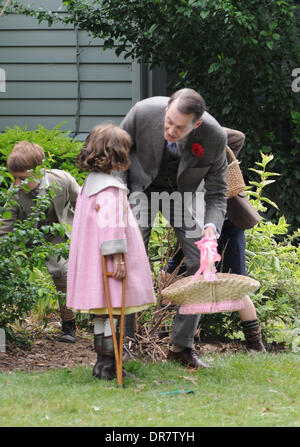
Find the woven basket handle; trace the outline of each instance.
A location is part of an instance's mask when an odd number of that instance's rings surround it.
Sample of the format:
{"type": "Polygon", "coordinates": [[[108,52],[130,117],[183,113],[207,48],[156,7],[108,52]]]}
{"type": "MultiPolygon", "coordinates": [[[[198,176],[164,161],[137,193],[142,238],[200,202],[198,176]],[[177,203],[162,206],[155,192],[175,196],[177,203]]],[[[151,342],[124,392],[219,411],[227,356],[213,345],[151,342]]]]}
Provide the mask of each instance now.
{"type": "Polygon", "coordinates": [[[230,161],[231,162],[236,161],[236,158],[234,153],[230,147],[228,146],[226,146],[226,151],[229,157],[230,161]]]}

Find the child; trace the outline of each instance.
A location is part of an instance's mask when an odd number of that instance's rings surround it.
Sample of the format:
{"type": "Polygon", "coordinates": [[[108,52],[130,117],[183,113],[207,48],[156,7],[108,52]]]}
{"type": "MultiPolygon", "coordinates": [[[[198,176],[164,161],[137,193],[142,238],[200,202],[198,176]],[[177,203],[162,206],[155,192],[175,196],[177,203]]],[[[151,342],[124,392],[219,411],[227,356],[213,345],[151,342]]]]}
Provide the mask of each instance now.
{"type": "MultiPolygon", "coordinates": [[[[17,220],[25,220],[30,213],[32,208],[35,204],[34,199],[45,188],[51,184],[56,184],[59,188],[55,189],[55,195],[51,200],[51,205],[47,212],[46,221],[37,223],[38,225],[58,223],[65,223],[71,226],[73,218],[73,213],[69,206],[75,207],[76,201],[80,188],[75,179],[68,173],[61,170],[54,169],[50,170],[42,170],[42,179],[27,183],[28,190],[22,188],[22,182],[34,175],[28,171],[33,170],[38,166],[41,165],[45,157],[43,148],[37,144],[26,141],[21,141],[16,143],[7,160],[7,165],[8,169],[14,178],[14,184],[20,186],[15,198],[16,204],[12,204],[10,208],[11,216],[10,218],[1,219],[0,234],[0,238],[12,231],[17,220]]],[[[57,290],[65,293],[67,280],[67,261],[63,259],[58,261],[52,256],[46,263],[47,268],[52,277],[57,290]]],[[[62,333],[58,340],[62,342],[75,343],[75,315],[59,300],[62,322],[62,333]]],[[[54,236],[45,236],[54,244],[65,242],[68,237],[54,236]]],[[[67,229],[66,233],[69,236],[67,229]]]]}
{"type": "Polygon", "coordinates": [[[108,277],[108,282],[116,332],[118,333],[119,316],[121,312],[122,284],[126,269],[126,277],[125,314],[137,312],[155,303],[155,299],[149,263],[139,229],[133,217],[127,198],[127,188],[110,172],[126,170],[130,164],[128,156],[131,143],[130,135],[115,125],[107,124],[94,127],[90,133],[78,157],[78,166],[89,172],[77,201],[71,240],[67,289],[67,306],[77,311],[94,314],[94,346],[97,353],[97,361],[93,369],[93,376],[109,380],[116,377],[113,341],[104,286],[102,263],[102,256],[105,256],[108,272],[113,272],[113,277],[108,277]],[[124,255],[126,263],[122,260],[124,255]]]}

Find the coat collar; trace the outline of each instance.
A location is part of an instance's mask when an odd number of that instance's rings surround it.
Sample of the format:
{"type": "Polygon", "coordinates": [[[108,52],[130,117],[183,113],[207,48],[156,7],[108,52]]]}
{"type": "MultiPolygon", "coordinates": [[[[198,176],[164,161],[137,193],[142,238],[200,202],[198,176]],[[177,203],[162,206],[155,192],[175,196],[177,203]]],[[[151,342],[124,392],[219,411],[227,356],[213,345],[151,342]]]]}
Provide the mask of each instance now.
{"type": "Polygon", "coordinates": [[[88,197],[89,197],[109,187],[116,187],[120,189],[123,189],[127,191],[127,187],[117,178],[112,175],[100,172],[90,172],[87,177],[84,184],[84,188],[88,197]]]}

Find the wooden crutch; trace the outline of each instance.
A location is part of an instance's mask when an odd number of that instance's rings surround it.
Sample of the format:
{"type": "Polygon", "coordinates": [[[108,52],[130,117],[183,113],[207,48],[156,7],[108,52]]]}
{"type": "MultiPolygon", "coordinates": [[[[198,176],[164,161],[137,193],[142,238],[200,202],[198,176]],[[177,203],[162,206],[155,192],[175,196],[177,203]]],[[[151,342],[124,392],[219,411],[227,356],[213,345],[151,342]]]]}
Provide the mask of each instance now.
{"type": "MultiPolygon", "coordinates": [[[[124,386],[123,383],[122,360],[123,354],[124,326],[125,300],[126,278],[126,274],[122,281],[122,301],[121,305],[120,328],[120,335],[119,348],[118,345],[115,328],[114,329],[112,309],[109,290],[107,277],[113,277],[113,272],[107,272],[106,261],[105,257],[106,256],[102,255],[102,260],[104,281],[105,291],[112,333],[114,349],[116,365],[117,380],[117,384],[124,386]]],[[[126,269],[125,259],[124,255],[122,253],[122,259],[126,269]]]]}

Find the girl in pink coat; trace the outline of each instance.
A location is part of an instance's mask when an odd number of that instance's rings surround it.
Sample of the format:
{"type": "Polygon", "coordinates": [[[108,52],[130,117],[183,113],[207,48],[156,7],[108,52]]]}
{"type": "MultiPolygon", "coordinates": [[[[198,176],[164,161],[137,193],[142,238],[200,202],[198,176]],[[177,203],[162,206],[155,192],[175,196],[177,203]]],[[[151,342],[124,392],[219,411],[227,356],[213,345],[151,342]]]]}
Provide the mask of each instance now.
{"type": "Polygon", "coordinates": [[[155,304],[155,299],[150,268],[142,237],[127,200],[127,187],[111,174],[112,171],[127,170],[130,162],[128,157],[131,141],[127,132],[111,124],[97,126],[92,129],[79,155],[77,161],[80,168],[89,172],[77,200],[71,238],[67,285],[67,306],[77,312],[94,314],[94,344],[97,355],[97,361],[93,369],[93,376],[109,380],[116,376],[113,342],[105,294],[102,264],[102,255],[106,257],[107,271],[113,272],[113,276],[108,278],[115,328],[118,334],[119,315],[121,311],[122,281],[125,275],[126,264],[126,293],[125,314],[135,313],[155,304]],[[125,264],[122,260],[125,255],[125,264]]]}

